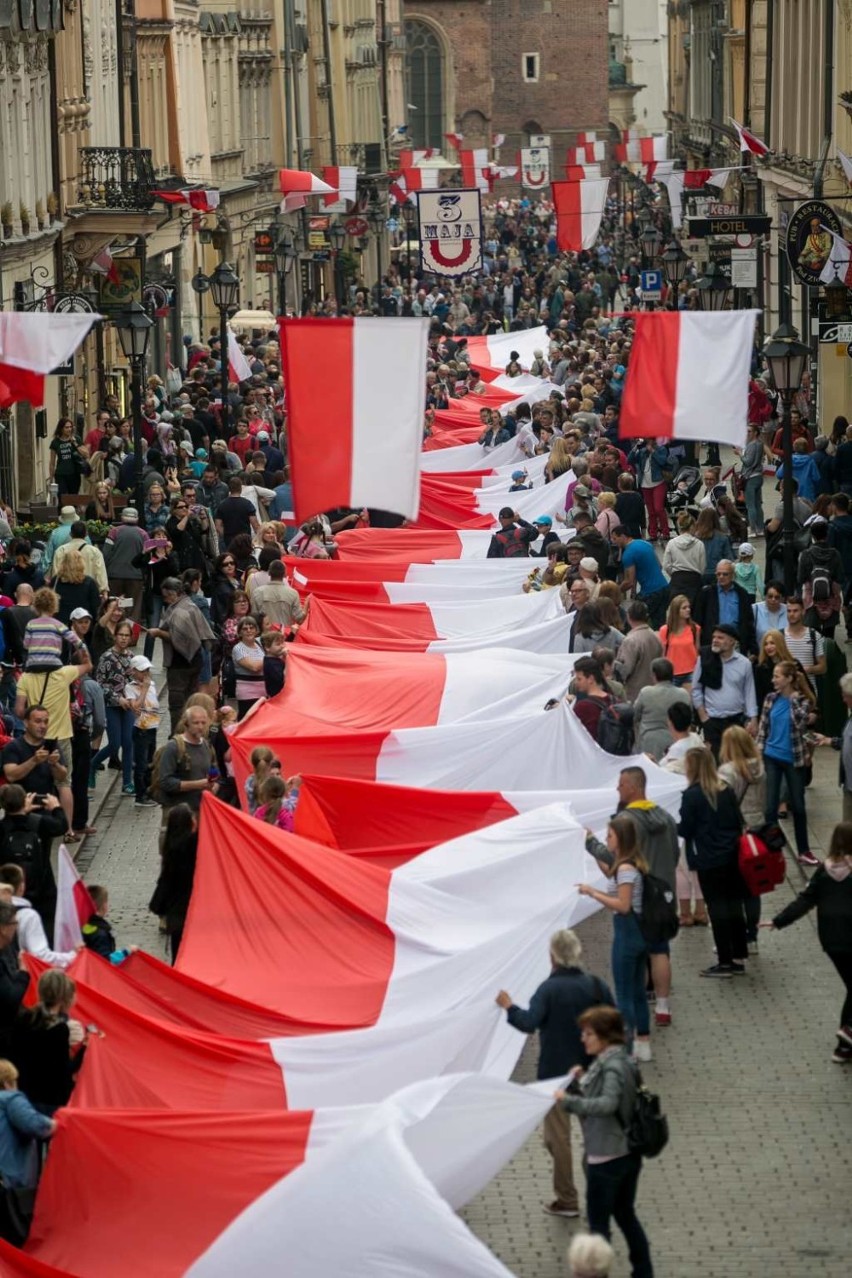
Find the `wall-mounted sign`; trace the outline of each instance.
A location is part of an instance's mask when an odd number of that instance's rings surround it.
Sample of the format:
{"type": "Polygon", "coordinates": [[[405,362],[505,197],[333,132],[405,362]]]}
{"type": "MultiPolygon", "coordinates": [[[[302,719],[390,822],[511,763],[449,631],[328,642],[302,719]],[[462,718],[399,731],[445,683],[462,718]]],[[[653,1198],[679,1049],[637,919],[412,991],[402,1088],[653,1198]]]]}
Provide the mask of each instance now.
{"type": "Polygon", "coordinates": [[[142,303],[143,299],[142,276],[142,263],[139,257],[115,257],[112,262],[109,275],[98,276],[99,310],[109,310],[124,309],[134,301],[142,303]]]}
{"type": "Polygon", "coordinates": [[[521,183],[523,187],[532,188],[539,188],[548,185],[550,180],[550,154],[549,149],[542,147],[521,148],[521,183]]]}
{"type": "Polygon", "coordinates": [[[754,215],[743,214],[734,216],[695,218],[688,218],[688,234],[693,237],[702,238],[710,236],[751,234],[755,236],[769,234],[771,227],[771,219],[769,215],[754,215]]]}
{"type": "Polygon", "coordinates": [[[832,233],[842,237],[842,229],[838,218],[833,209],[823,201],[811,200],[799,205],[790,217],[785,236],[787,255],[791,271],[801,283],[810,286],[820,286],[820,277],[831,256],[833,245],[832,233]]]}
{"type": "Polygon", "coordinates": [[[308,237],[307,246],[309,250],[316,252],[329,252],[331,248],[328,232],[330,221],[330,217],[317,215],[308,218],[308,237]]]}
{"type": "Polygon", "coordinates": [[[422,264],[425,270],[438,275],[456,277],[480,269],[482,262],[481,244],[482,228],[480,193],[476,188],[452,192],[417,192],[418,222],[422,264]]]}
{"type": "Polygon", "coordinates": [[[257,231],[254,236],[254,248],[255,254],[274,254],[275,248],[275,238],[273,230],[257,231]]]}

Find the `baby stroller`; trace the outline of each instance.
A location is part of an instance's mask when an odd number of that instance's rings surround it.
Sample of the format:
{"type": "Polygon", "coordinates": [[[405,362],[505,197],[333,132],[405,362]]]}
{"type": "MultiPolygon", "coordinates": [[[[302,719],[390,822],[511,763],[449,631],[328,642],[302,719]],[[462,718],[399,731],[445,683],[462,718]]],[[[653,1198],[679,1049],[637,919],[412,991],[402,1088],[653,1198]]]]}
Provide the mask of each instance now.
{"type": "Polygon", "coordinates": [[[676,522],[677,516],[683,511],[688,511],[691,515],[696,516],[698,511],[695,499],[702,485],[701,471],[698,467],[684,464],[677,471],[670,483],[666,501],[668,511],[672,521],[676,522]]]}

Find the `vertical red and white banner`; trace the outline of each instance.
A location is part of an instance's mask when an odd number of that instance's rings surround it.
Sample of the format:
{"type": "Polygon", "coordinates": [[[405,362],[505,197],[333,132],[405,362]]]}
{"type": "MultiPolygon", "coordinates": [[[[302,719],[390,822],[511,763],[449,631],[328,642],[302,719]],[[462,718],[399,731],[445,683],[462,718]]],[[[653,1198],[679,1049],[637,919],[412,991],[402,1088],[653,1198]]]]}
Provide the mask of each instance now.
{"type": "Polygon", "coordinates": [[[462,169],[462,182],[464,187],[469,188],[474,187],[486,193],[490,192],[491,184],[489,169],[490,163],[488,150],[483,148],[460,150],[458,154],[462,169]]]}
{"type": "Polygon", "coordinates": [[[415,519],[419,510],[420,465],[429,319],[358,318],[325,320],[279,319],[283,366],[288,395],[288,432],[295,515],[299,522],[336,507],[374,507],[415,519]],[[318,429],[317,408],[321,401],[324,426],[318,429]],[[327,369],[318,401],[317,379],[327,369]]]}
{"type": "Polygon", "coordinates": [[[480,192],[475,190],[419,192],[417,197],[419,237],[422,263],[425,270],[442,276],[457,277],[479,269],[482,261],[482,226],[480,192]]]}
{"type": "Polygon", "coordinates": [[[579,251],[591,248],[597,239],[606,202],[609,179],[593,180],[551,183],[551,189],[557,215],[557,245],[560,251],[579,251]]]}

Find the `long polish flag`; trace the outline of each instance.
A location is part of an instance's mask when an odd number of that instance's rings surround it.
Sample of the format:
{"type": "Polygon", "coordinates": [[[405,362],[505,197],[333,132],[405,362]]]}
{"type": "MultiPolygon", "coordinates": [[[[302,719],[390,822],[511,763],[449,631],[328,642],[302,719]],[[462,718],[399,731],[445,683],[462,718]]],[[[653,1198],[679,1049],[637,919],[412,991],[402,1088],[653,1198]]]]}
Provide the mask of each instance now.
{"type": "Polygon", "coordinates": [[[516,463],[523,462],[523,467],[529,468],[538,458],[527,458],[516,436],[487,452],[476,442],[461,444],[424,452],[421,462],[421,472],[435,473],[454,472],[483,472],[486,467],[497,471],[508,466],[508,473],[519,468],[516,463]]]}
{"type": "Polygon", "coordinates": [[[596,242],[607,198],[608,180],[596,180],[592,179],[575,182],[558,182],[550,184],[557,215],[557,245],[560,250],[577,252],[591,248],[596,242]]]}
{"type": "MultiPolygon", "coordinates": [[[[397,784],[464,790],[556,790],[570,778],[572,787],[600,787],[613,781],[625,761],[602,751],[567,705],[510,719],[475,719],[432,726],[333,730],[333,725],[316,717],[275,715],[275,700],[245,719],[231,736],[235,770],[241,782],[251,772],[250,753],[258,744],[271,747],[287,775],[303,771],[397,784]]],[[[651,766],[643,755],[636,761],[647,769],[651,766]]]]}
{"type": "Polygon", "coordinates": [[[326,320],[278,320],[288,401],[288,428],[295,516],[301,522],[328,508],[362,506],[385,509],[414,520],[419,510],[419,476],[423,418],[422,393],[426,372],[428,319],[359,318],[326,320]],[[322,382],[322,413],[330,429],[317,429],[317,376],[322,367],[335,372],[322,382]]]}
{"type": "Polygon", "coordinates": [[[452,655],[509,649],[517,661],[519,653],[560,655],[565,653],[569,625],[558,590],[500,599],[500,610],[483,608],[481,600],[472,600],[468,603],[400,604],[312,599],[307,618],[299,630],[299,645],[391,652],[452,655]],[[517,609],[519,603],[527,606],[517,609]]]}
{"type": "Polygon", "coordinates": [[[574,479],[573,471],[569,471],[549,483],[527,491],[509,492],[510,482],[473,487],[462,486],[431,475],[421,477],[420,513],[414,528],[473,529],[490,529],[495,532],[499,530],[499,511],[509,506],[530,524],[544,515],[553,519],[564,510],[568,487],[574,479]]]}
{"type": "Polygon", "coordinates": [[[741,447],[745,442],[748,411],[748,388],[757,310],[741,310],[726,312],[654,312],[637,314],[632,352],[619,419],[619,437],[625,439],[641,437],[722,442],[741,447]]]}
{"type": "Polygon", "coordinates": [[[513,350],[518,352],[521,367],[527,371],[535,359],[534,350],[547,347],[549,340],[546,326],[539,326],[532,329],[508,333],[502,332],[486,336],[473,336],[467,339],[467,347],[471,364],[484,377],[489,373],[497,376],[503,373],[510,360],[510,354],[513,350]]]}
{"type": "Polygon", "coordinates": [[[497,601],[521,593],[522,584],[532,570],[529,560],[446,561],[429,564],[396,565],[396,573],[388,571],[382,561],[340,564],[342,572],[330,574],[327,570],[328,561],[289,560],[291,584],[305,597],[315,593],[319,598],[397,603],[419,603],[464,601],[468,598],[497,601]]]}
{"type": "Polygon", "coordinates": [[[70,359],[93,325],[102,316],[93,314],[0,311],[0,409],[25,400],[37,409],[44,405],[45,377],[55,368],[70,359]]]}
{"type": "Polygon", "coordinates": [[[35,1217],[25,1254],[0,1242],[0,1273],[12,1276],[86,1274],[87,1278],[178,1278],[189,1270],[198,1277],[278,1272],[283,1253],[293,1276],[376,1274],[383,1256],[394,1256],[394,1273],[427,1278],[464,1274],[468,1278],[506,1278],[508,1272],[469,1231],[454,1211],[478,1194],[533,1131],[552,1102],[552,1087],[540,1084],[523,1087],[466,1073],[413,1085],[373,1106],[331,1107],[250,1116],[234,1111],[63,1111],[40,1184],[35,1217]],[[328,1194],[339,1202],[333,1230],[327,1228],[328,1194]],[[376,1203],[391,1203],[396,1207],[375,1217],[376,1203]]]}

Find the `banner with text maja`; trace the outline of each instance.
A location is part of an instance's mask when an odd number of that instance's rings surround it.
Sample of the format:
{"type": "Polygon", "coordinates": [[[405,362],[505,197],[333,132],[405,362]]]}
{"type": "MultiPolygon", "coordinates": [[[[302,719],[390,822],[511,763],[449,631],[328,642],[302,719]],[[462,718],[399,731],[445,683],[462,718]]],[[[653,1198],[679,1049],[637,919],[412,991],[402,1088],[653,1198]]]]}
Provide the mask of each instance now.
{"type": "Polygon", "coordinates": [[[417,193],[418,220],[421,257],[424,270],[443,276],[455,277],[479,270],[482,264],[482,227],[480,193],[476,188],[456,191],[421,191],[417,193]]]}
{"type": "Polygon", "coordinates": [[[357,318],[321,320],[279,319],[284,374],[288,397],[288,429],[295,516],[300,523],[320,511],[338,507],[375,507],[415,519],[419,512],[420,464],[422,436],[422,390],[426,374],[428,319],[357,318]],[[318,411],[330,428],[317,430],[318,411]],[[322,369],[333,369],[333,376],[322,378],[322,369]]]}
{"type": "Polygon", "coordinates": [[[550,181],[550,153],[548,148],[534,148],[530,147],[520,149],[521,185],[526,188],[538,188],[545,187],[550,181]]]}
{"type": "Polygon", "coordinates": [[[748,388],[757,310],[726,312],[650,312],[637,314],[633,346],[619,421],[619,438],[654,438],[722,442],[739,447],[745,444],[748,406],[748,388]]]}
{"type": "Polygon", "coordinates": [[[551,183],[551,189],[557,215],[557,245],[559,250],[577,252],[591,248],[597,239],[606,200],[609,180],[590,180],[551,183]]]}

